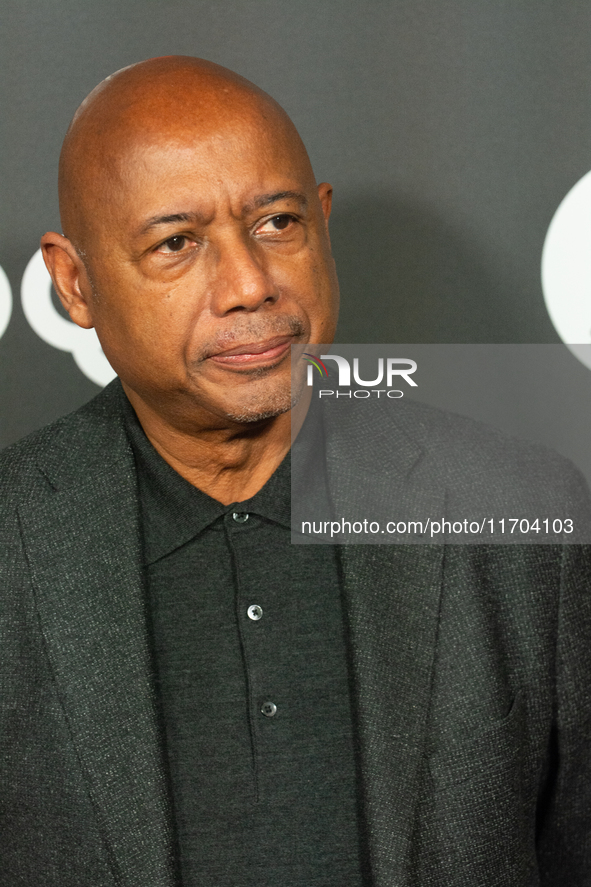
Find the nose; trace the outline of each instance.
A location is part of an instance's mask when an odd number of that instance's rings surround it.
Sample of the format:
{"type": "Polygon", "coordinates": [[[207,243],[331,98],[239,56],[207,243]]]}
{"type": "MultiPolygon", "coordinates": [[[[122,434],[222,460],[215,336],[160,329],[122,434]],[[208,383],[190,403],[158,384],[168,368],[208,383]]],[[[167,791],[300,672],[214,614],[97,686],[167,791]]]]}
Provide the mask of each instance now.
{"type": "Polygon", "coordinates": [[[268,269],[263,250],[255,243],[237,237],[228,242],[218,245],[213,282],[211,287],[212,299],[212,310],[220,316],[236,311],[255,311],[266,303],[272,304],[277,301],[279,294],[268,269]]]}

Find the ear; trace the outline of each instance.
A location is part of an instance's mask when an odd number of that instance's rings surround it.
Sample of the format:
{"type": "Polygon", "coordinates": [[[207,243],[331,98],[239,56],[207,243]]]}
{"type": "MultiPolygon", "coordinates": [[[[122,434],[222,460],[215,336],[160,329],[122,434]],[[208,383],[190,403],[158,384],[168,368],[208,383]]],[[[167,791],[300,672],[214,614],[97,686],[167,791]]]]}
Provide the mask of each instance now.
{"type": "Polygon", "coordinates": [[[94,326],[91,307],[92,287],[85,266],[70,240],[62,235],[55,232],[47,232],[41,239],[41,246],[44,260],[53,282],[56,291],[63,306],[69,314],[72,321],[81,327],[88,329],[94,326]]]}
{"type": "Polygon", "coordinates": [[[328,232],[328,221],[330,216],[332,203],[332,195],[333,191],[332,187],[329,183],[323,182],[318,185],[318,194],[324,217],[327,230],[328,232]]]}

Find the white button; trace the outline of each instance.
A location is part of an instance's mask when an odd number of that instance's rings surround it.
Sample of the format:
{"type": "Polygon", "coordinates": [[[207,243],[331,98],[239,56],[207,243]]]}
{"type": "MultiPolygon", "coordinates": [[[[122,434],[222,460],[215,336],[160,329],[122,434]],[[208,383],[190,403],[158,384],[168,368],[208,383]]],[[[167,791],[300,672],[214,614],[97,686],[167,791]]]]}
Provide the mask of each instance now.
{"type": "Polygon", "coordinates": [[[261,710],[262,714],[269,718],[274,717],[277,711],[277,706],[272,702],[269,701],[262,704],[261,710]]]}
{"type": "Polygon", "coordinates": [[[249,518],[249,514],[247,513],[243,513],[233,512],[232,516],[235,522],[240,523],[245,523],[249,518]]]}
{"type": "Polygon", "coordinates": [[[263,609],[258,605],[250,605],[247,610],[247,614],[250,619],[254,621],[257,621],[261,619],[263,614],[263,609]]]}

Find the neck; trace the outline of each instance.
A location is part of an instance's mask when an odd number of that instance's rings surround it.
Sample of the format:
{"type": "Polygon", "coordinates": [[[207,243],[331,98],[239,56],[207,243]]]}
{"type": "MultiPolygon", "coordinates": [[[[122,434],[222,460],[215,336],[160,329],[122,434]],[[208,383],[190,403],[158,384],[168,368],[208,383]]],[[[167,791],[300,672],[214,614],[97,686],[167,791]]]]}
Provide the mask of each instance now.
{"type": "Polygon", "coordinates": [[[134,391],[124,384],[125,391],[151,444],[170,466],[190,483],[224,505],[249,499],[261,489],[283,460],[303,422],[310,404],[310,397],[307,393],[291,411],[253,425],[229,424],[225,427],[203,425],[189,431],[170,422],[148,404],[134,391]]]}

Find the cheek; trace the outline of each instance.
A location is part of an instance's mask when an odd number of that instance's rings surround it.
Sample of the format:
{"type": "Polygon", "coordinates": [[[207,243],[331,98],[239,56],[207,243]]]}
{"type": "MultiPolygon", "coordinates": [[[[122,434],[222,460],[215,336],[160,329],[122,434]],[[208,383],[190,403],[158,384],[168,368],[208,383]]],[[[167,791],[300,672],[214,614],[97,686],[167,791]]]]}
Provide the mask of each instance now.
{"type": "Polygon", "coordinates": [[[306,305],[312,305],[316,302],[327,287],[329,282],[326,266],[317,250],[309,248],[299,253],[297,257],[277,257],[273,271],[273,275],[277,284],[282,291],[306,305]]]}
{"type": "Polygon", "coordinates": [[[150,281],[136,269],[122,263],[113,262],[110,266],[103,264],[100,272],[93,281],[92,311],[95,328],[106,356],[122,377],[134,378],[140,375],[150,376],[180,374],[196,324],[193,288],[187,283],[150,281]]]}
{"type": "Polygon", "coordinates": [[[167,312],[162,310],[156,311],[154,304],[147,300],[131,300],[121,297],[113,299],[102,298],[100,302],[96,330],[105,354],[117,371],[124,367],[130,368],[143,365],[147,372],[149,366],[166,363],[173,349],[168,338],[171,325],[167,312]]]}
{"type": "Polygon", "coordinates": [[[166,336],[168,330],[173,330],[182,319],[182,314],[187,308],[186,299],[176,298],[172,288],[154,286],[138,275],[122,275],[105,282],[105,286],[99,290],[96,301],[97,317],[97,332],[101,326],[113,340],[149,341],[154,338],[166,336]]]}

